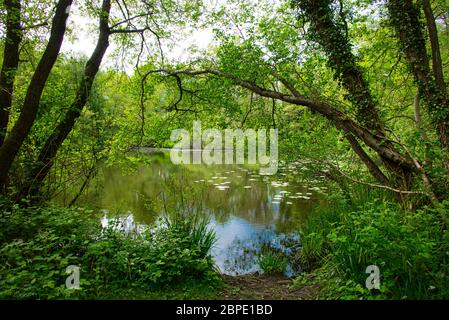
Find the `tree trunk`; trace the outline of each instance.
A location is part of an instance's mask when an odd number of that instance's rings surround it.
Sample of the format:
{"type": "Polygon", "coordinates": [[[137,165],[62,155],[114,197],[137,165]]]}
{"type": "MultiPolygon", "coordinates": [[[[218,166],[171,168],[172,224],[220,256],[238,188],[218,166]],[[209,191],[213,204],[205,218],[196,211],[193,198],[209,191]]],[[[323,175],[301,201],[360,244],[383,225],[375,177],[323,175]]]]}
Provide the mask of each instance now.
{"type": "Polygon", "coordinates": [[[347,99],[352,102],[356,110],[357,121],[380,136],[385,136],[383,124],[379,116],[376,103],[371,94],[369,86],[360,68],[356,62],[356,58],[352,52],[352,47],[350,42],[342,27],[336,24],[332,16],[333,13],[328,0],[299,0],[298,5],[304,12],[311,23],[311,34],[324,50],[328,58],[330,67],[335,73],[336,80],[347,90],[348,94],[347,99]]]}
{"type": "Polygon", "coordinates": [[[385,138],[372,133],[371,131],[358,124],[344,113],[331,105],[325,102],[309,99],[303,96],[296,90],[294,86],[289,83],[284,79],[279,79],[289,90],[292,95],[285,94],[280,92],[264,89],[253,82],[240,79],[232,75],[216,70],[182,71],[172,72],[162,69],[151,72],[160,72],[170,74],[184,74],[193,76],[197,75],[210,74],[226,78],[234,82],[235,84],[247,89],[261,96],[279,100],[296,105],[307,107],[314,112],[318,113],[327,119],[338,128],[351,133],[360,140],[364,142],[367,146],[371,148],[382,158],[386,159],[405,172],[416,172],[416,167],[409,157],[403,155],[390,146],[391,142],[386,143],[385,138]]]}
{"type": "Polygon", "coordinates": [[[22,40],[21,19],[21,5],[20,0],[5,0],[4,4],[7,12],[6,21],[6,34],[3,57],[3,64],[0,73],[0,147],[2,146],[7,132],[7,128],[9,121],[10,107],[11,109],[15,76],[19,63],[19,47],[22,40]]]}
{"type": "MultiPolygon", "coordinates": [[[[378,136],[385,139],[384,143],[389,149],[394,150],[394,145],[388,142],[384,128],[384,124],[377,109],[377,103],[370,91],[369,85],[356,61],[357,60],[352,51],[352,47],[347,35],[344,31],[342,26],[335,23],[334,13],[328,0],[297,0],[299,6],[304,12],[311,23],[311,33],[314,37],[324,49],[329,60],[329,65],[335,73],[335,77],[348,92],[347,99],[354,105],[358,122],[378,136]]],[[[387,184],[395,186],[401,189],[409,190],[410,184],[411,172],[399,165],[380,154],[380,157],[386,168],[392,177],[392,181],[387,184]]],[[[367,166],[371,173],[372,167],[371,162],[366,162],[362,155],[361,159],[367,166]]],[[[379,173],[375,172],[376,179],[380,178],[379,173]]]]}
{"type": "Polygon", "coordinates": [[[368,147],[372,148],[381,158],[386,159],[397,167],[401,172],[414,173],[419,172],[415,164],[408,155],[406,157],[391,147],[392,141],[385,141],[385,137],[380,137],[364,127],[358,124],[344,113],[331,105],[325,102],[309,99],[300,94],[291,83],[282,78],[277,79],[292,93],[290,94],[266,89],[251,81],[241,79],[231,74],[217,70],[208,69],[204,70],[186,70],[172,71],[164,69],[150,70],[147,74],[152,73],[164,73],[168,75],[178,75],[182,74],[192,76],[196,76],[209,74],[225,78],[230,80],[235,84],[247,89],[260,96],[278,100],[295,105],[307,107],[312,111],[318,113],[327,119],[338,128],[346,133],[349,132],[362,142],[368,147]]]}
{"type": "Polygon", "coordinates": [[[344,127],[345,136],[354,151],[366,166],[374,178],[383,185],[388,186],[390,183],[388,179],[385,175],[371,158],[360,145],[356,138],[346,129],[344,127]]]}
{"type": "Polygon", "coordinates": [[[64,141],[72,130],[76,121],[81,114],[86,104],[91,92],[92,86],[106,51],[109,45],[109,37],[110,33],[109,26],[109,15],[111,7],[111,0],[103,0],[102,8],[102,12],[100,16],[99,36],[96,47],[90,58],[86,64],[83,77],[80,81],[76,97],[74,101],[62,120],[55,128],[40,151],[37,161],[34,165],[27,179],[27,183],[20,193],[20,197],[28,195],[36,196],[37,195],[44,180],[51,168],[57,153],[64,141]]]}
{"type": "Polygon", "coordinates": [[[432,8],[429,0],[423,0],[423,7],[426,19],[432,51],[432,58],[433,62],[432,65],[436,83],[438,88],[443,94],[447,95],[447,90],[444,78],[443,67],[439,42],[438,32],[436,23],[432,8]]]}
{"type": "Polygon", "coordinates": [[[53,17],[51,33],[47,46],[32,78],[26,94],[21,112],[11,132],[7,137],[0,149],[0,189],[4,188],[9,171],[18,152],[29,132],[35,120],[38,110],[40,101],[45,84],[58,56],[63,41],[70,9],[73,0],[59,0],[54,17],[53,17]]]}
{"type": "MultiPolygon", "coordinates": [[[[437,71],[437,74],[432,75],[427,54],[425,39],[422,26],[419,17],[419,9],[413,4],[412,0],[389,0],[387,5],[390,16],[390,22],[395,30],[405,57],[412,72],[420,94],[426,104],[428,113],[438,134],[442,147],[446,154],[445,165],[449,175],[449,97],[445,91],[438,88],[444,84],[437,85],[437,79],[443,75],[438,75],[440,68],[438,60],[439,48],[437,48],[438,40],[435,33],[432,35],[436,30],[430,32],[431,34],[432,50],[434,54],[434,67],[437,71]]],[[[427,11],[426,16],[433,14],[427,11]]],[[[427,20],[434,19],[429,16],[427,20]]],[[[424,10],[429,11],[429,6],[424,10]]]]}

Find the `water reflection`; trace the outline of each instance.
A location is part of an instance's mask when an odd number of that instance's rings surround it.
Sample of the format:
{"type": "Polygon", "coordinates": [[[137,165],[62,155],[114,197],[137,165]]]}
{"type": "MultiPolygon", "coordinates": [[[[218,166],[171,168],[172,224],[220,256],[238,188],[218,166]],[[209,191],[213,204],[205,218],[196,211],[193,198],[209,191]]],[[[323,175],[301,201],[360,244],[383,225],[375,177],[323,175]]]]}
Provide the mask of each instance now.
{"type": "Polygon", "coordinates": [[[221,271],[228,274],[240,274],[258,271],[257,257],[262,247],[269,246],[288,255],[297,249],[298,237],[296,233],[300,224],[316,205],[323,205],[325,201],[325,187],[320,186],[320,181],[303,181],[301,172],[305,169],[302,163],[288,164],[281,163],[278,176],[259,176],[257,167],[230,165],[191,165],[185,166],[172,164],[168,155],[151,155],[151,164],[140,167],[137,171],[130,172],[117,168],[103,168],[102,173],[95,182],[97,186],[80,199],[80,205],[95,207],[105,210],[105,217],[102,223],[107,223],[108,218],[119,216],[128,227],[154,224],[167,209],[177,210],[187,207],[194,211],[200,211],[211,219],[210,226],[215,230],[218,241],[212,252],[221,271]]]}
{"type": "MultiPolygon", "coordinates": [[[[261,270],[258,264],[259,257],[263,250],[270,250],[279,252],[289,257],[293,257],[299,249],[299,236],[296,232],[288,235],[278,233],[272,228],[264,228],[249,223],[245,220],[237,217],[232,217],[229,221],[223,224],[218,224],[214,221],[211,222],[211,226],[217,233],[221,235],[212,251],[212,253],[216,260],[217,265],[223,273],[230,275],[238,275],[247,273],[260,272],[261,270]]],[[[287,275],[297,274],[300,271],[298,267],[290,263],[286,271],[287,275]]]]}

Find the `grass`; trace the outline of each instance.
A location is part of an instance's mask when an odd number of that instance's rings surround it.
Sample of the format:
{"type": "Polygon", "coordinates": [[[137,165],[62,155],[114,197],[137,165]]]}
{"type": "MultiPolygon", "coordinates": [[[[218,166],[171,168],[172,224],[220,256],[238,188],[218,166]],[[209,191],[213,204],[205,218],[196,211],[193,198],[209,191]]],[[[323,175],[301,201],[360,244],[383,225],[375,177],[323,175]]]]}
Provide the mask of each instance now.
{"type": "Polygon", "coordinates": [[[287,257],[281,253],[270,251],[265,252],[267,253],[262,254],[259,258],[258,262],[264,274],[284,274],[289,262],[287,257]]]}
{"type": "MultiPolygon", "coordinates": [[[[209,252],[215,241],[215,235],[208,228],[208,222],[199,215],[171,214],[164,225],[156,231],[127,235],[112,228],[101,229],[99,217],[95,212],[80,208],[69,209],[51,206],[22,208],[2,200],[0,204],[0,260],[0,298],[5,299],[216,299],[225,285],[214,264],[209,252]],[[70,265],[81,265],[81,290],[66,290],[65,285],[65,268],[70,265]]],[[[423,207],[413,212],[405,210],[379,193],[364,189],[355,190],[350,203],[335,197],[329,206],[318,208],[316,213],[310,216],[301,231],[302,249],[297,257],[305,272],[294,280],[294,285],[320,286],[320,299],[449,299],[449,238],[444,220],[449,217],[449,201],[435,207],[423,207]],[[380,290],[370,290],[365,287],[366,269],[370,264],[380,267],[381,283],[380,290]]],[[[266,274],[284,273],[289,258],[268,249],[263,253],[258,263],[266,274]]]]}
{"type": "Polygon", "coordinates": [[[449,239],[441,215],[449,215],[449,203],[444,203],[436,208],[424,207],[413,212],[405,210],[384,198],[379,198],[376,193],[368,190],[360,190],[359,197],[354,197],[351,204],[336,200],[332,205],[320,209],[308,219],[302,231],[302,248],[299,259],[302,265],[308,272],[295,281],[303,284],[312,282],[319,283],[322,287],[322,298],[345,299],[449,299],[449,239]],[[368,276],[365,272],[369,265],[379,266],[381,273],[381,290],[368,290],[365,286],[365,281],[368,276]]]}
{"type": "Polygon", "coordinates": [[[217,272],[212,258],[209,252],[215,240],[215,235],[207,229],[206,221],[193,220],[173,221],[161,228],[139,234],[126,234],[113,228],[101,229],[99,218],[94,212],[80,208],[70,209],[55,207],[33,207],[23,208],[1,202],[0,222],[2,226],[0,237],[0,258],[3,263],[0,266],[0,299],[120,299],[124,298],[155,299],[190,299],[211,297],[222,284],[221,276],[217,272]],[[81,266],[80,281],[81,290],[70,290],[65,288],[65,268],[70,265],[81,266]]]}

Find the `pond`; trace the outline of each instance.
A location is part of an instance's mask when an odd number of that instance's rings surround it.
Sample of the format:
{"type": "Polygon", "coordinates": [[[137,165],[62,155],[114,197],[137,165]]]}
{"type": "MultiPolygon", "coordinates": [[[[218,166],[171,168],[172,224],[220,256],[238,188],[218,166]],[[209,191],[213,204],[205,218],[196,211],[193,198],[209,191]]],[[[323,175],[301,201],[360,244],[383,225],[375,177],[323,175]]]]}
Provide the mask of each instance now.
{"type": "MultiPolygon", "coordinates": [[[[292,258],[299,248],[300,242],[298,231],[302,222],[312,211],[315,206],[326,204],[326,188],[321,177],[304,179],[307,163],[280,163],[278,173],[273,176],[260,176],[257,166],[241,165],[172,165],[168,152],[148,155],[149,164],[139,166],[136,170],[126,170],[116,167],[103,167],[95,182],[96,187],[80,199],[77,205],[92,207],[103,210],[104,216],[102,221],[105,225],[109,219],[120,217],[128,227],[155,224],[161,216],[172,210],[189,210],[193,212],[199,211],[210,220],[209,227],[215,231],[217,240],[212,252],[218,267],[223,274],[238,275],[262,271],[258,262],[261,255],[268,250],[279,252],[292,258]]],[[[291,275],[300,271],[298,266],[292,264],[287,267],[286,274],[291,275]]]]}

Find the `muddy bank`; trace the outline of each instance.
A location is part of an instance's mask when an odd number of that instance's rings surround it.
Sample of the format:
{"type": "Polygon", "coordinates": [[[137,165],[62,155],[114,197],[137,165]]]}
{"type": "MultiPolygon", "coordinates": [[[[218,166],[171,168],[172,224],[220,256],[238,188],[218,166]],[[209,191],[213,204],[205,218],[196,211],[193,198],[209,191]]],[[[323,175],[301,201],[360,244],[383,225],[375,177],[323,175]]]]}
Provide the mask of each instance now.
{"type": "Polygon", "coordinates": [[[252,275],[236,276],[223,276],[227,287],[220,294],[222,299],[239,300],[251,299],[260,300],[310,300],[317,299],[319,290],[318,286],[309,286],[305,287],[300,285],[291,288],[292,280],[281,275],[268,275],[250,274],[252,275]]]}

